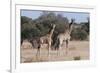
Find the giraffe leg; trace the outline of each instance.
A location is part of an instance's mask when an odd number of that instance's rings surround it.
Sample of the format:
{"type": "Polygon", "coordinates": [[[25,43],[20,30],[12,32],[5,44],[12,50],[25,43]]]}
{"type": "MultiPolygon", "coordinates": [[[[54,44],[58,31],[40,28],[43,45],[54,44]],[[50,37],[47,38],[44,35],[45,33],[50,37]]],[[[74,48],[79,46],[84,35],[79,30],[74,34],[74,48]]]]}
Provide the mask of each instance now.
{"type": "Polygon", "coordinates": [[[60,52],[61,44],[60,39],[58,37],[57,44],[57,56],[59,56],[60,52]]]}
{"type": "Polygon", "coordinates": [[[58,56],[59,56],[62,54],[60,53],[61,49],[61,44],[60,43],[59,48],[58,52],[59,50],[58,56]]]}
{"type": "Polygon", "coordinates": [[[61,56],[61,52],[63,43],[63,39],[60,38],[59,41],[59,56],[61,56]]]}
{"type": "Polygon", "coordinates": [[[49,40],[48,49],[48,55],[50,58],[50,54],[51,46],[51,42],[49,40]]]}
{"type": "Polygon", "coordinates": [[[69,40],[66,40],[66,54],[68,54],[69,48],[68,49],[68,44],[69,40]]]}
{"type": "Polygon", "coordinates": [[[61,55],[60,54],[61,44],[59,44],[58,47],[57,52],[57,56],[61,55]]]}
{"type": "Polygon", "coordinates": [[[57,57],[59,54],[59,47],[57,50],[57,57]]]}
{"type": "Polygon", "coordinates": [[[23,43],[23,40],[21,40],[21,47],[23,43]]]}
{"type": "Polygon", "coordinates": [[[39,49],[37,49],[36,58],[37,62],[38,60],[39,49]]]}
{"type": "Polygon", "coordinates": [[[39,43],[37,50],[36,57],[38,61],[40,57],[40,52],[41,46],[39,43]]]}
{"type": "Polygon", "coordinates": [[[59,54],[59,48],[55,49],[57,50],[57,57],[59,54]]]}

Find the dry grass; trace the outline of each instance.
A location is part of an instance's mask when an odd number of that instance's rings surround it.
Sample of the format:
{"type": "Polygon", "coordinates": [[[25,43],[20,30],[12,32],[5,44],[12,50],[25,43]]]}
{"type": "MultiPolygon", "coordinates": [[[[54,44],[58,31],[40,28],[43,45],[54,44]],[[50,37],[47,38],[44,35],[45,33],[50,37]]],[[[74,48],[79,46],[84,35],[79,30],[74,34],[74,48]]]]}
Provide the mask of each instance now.
{"type": "Polygon", "coordinates": [[[57,55],[57,51],[56,50],[52,50],[50,51],[50,55],[48,58],[48,50],[46,49],[45,48],[40,51],[40,57],[39,54],[37,56],[37,49],[33,49],[31,44],[27,42],[23,42],[25,43],[21,46],[21,63],[27,63],[34,62],[38,62],[53,61],[66,61],[70,60],[68,61],[75,60],[75,58],[80,57],[80,60],[85,60],[89,59],[89,41],[71,41],[69,45],[69,50],[66,54],[66,48],[62,48],[62,50],[60,50],[60,55],[57,55]]]}

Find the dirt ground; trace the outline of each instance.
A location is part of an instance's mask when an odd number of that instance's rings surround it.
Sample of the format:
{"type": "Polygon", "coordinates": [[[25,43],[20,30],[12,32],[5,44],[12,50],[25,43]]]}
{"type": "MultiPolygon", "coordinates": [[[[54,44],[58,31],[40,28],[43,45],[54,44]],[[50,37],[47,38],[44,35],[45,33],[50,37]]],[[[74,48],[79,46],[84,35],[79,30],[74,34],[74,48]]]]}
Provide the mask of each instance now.
{"type": "MultiPolygon", "coordinates": [[[[37,49],[31,47],[33,46],[28,42],[23,42],[22,46],[21,47],[21,58],[20,56],[21,60],[21,63],[27,63],[34,62],[38,62],[53,61],[64,61],[79,60],[88,60],[89,58],[89,41],[70,41],[69,46],[69,48],[64,48],[64,47],[61,49],[59,53],[58,52],[57,50],[51,50],[48,56],[48,50],[45,48],[44,47],[41,51],[40,49],[40,54],[38,53],[37,55],[37,49]],[[67,53],[66,50],[66,49],[69,49],[67,53]]],[[[46,43],[44,46],[46,47],[46,43]]]]}

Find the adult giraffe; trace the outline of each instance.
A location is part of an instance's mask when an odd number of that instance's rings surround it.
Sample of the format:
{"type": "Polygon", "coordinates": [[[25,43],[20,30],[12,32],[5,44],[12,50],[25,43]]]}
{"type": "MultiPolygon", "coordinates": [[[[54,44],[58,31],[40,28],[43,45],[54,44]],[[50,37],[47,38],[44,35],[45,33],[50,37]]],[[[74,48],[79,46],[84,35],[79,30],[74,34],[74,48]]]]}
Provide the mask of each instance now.
{"type": "Polygon", "coordinates": [[[56,44],[55,48],[57,48],[58,53],[57,51],[58,56],[60,54],[60,50],[62,47],[63,42],[65,41],[66,43],[66,53],[69,51],[68,46],[68,44],[70,40],[71,36],[70,36],[72,29],[72,24],[74,24],[75,19],[71,19],[71,21],[68,26],[68,28],[64,31],[66,32],[58,34],[56,42],[56,44]]]}
{"type": "Polygon", "coordinates": [[[37,55],[39,53],[40,55],[40,49],[42,49],[43,44],[46,43],[48,44],[48,56],[49,54],[51,49],[52,37],[54,30],[56,25],[54,24],[50,24],[51,27],[48,33],[49,34],[47,34],[44,36],[40,37],[39,44],[40,44],[38,50],[37,55]]]}

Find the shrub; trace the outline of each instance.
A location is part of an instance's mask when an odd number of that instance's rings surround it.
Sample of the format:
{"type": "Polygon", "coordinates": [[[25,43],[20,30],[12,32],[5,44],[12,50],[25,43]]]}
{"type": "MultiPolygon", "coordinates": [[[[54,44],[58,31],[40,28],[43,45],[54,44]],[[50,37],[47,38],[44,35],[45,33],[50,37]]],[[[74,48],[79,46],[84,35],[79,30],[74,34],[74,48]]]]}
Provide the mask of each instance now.
{"type": "Polygon", "coordinates": [[[80,60],[82,58],[80,56],[76,56],[75,58],[74,56],[74,60],[80,60]]]}
{"type": "Polygon", "coordinates": [[[86,40],[88,35],[86,31],[79,28],[75,29],[73,29],[71,34],[72,40],[86,40]]]}

